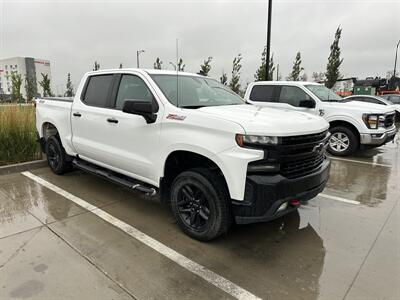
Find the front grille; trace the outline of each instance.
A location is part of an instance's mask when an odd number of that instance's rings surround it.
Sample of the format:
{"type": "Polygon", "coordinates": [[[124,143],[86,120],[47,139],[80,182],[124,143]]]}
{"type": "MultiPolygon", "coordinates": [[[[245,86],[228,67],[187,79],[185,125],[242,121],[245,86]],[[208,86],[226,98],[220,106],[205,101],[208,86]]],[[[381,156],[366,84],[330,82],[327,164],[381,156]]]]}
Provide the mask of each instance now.
{"type": "Polygon", "coordinates": [[[320,153],[306,159],[298,160],[293,161],[284,163],[281,164],[281,174],[286,177],[291,179],[306,175],[312,173],[320,168],[325,158],[325,153],[320,153]]]}
{"type": "MultiPolygon", "coordinates": [[[[250,163],[252,165],[279,165],[279,174],[290,179],[301,177],[317,171],[321,166],[326,157],[325,152],[329,137],[328,130],[320,133],[307,135],[285,137],[281,137],[280,140],[279,145],[273,146],[269,146],[266,150],[266,154],[265,159],[250,163]]],[[[265,171],[266,175],[269,172],[265,171]]]]}
{"type": "Polygon", "coordinates": [[[384,126],[387,128],[392,126],[394,123],[395,114],[394,113],[392,114],[386,115],[385,120],[384,126]]]}
{"type": "Polygon", "coordinates": [[[281,140],[281,144],[284,145],[293,145],[310,143],[323,141],[322,140],[326,137],[328,131],[326,131],[319,133],[315,134],[303,135],[298,136],[282,137],[281,140]]]}

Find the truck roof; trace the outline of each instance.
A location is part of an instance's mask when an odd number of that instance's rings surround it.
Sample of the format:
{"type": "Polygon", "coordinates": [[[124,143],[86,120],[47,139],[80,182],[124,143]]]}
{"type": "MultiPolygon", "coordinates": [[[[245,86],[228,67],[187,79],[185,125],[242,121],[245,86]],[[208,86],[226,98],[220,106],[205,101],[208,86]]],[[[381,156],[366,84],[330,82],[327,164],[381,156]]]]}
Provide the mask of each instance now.
{"type": "Polygon", "coordinates": [[[180,71],[179,72],[172,70],[164,70],[154,69],[134,68],[119,68],[115,69],[103,69],[95,71],[91,71],[86,73],[88,75],[102,74],[109,73],[117,73],[129,71],[134,71],[142,73],[146,73],[151,75],[156,74],[172,75],[176,75],[178,72],[178,75],[182,76],[190,76],[205,77],[210,78],[207,76],[205,76],[198,74],[188,72],[184,72],[180,71]]]}
{"type": "Polygon", "coordinates": [[[316,82],[298,81],[259,81],[251,83],[253,85],[292,85],[296,86],[313,85],[319,85],[321,84],[316,82]]]}

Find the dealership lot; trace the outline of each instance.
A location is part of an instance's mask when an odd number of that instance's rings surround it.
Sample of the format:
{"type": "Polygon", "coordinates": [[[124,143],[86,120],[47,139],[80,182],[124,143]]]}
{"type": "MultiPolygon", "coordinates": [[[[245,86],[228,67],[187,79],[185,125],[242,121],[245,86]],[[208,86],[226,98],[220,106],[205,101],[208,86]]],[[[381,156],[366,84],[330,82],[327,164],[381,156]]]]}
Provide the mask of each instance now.
{"type": "Polygon", "coordinates": [[[166,208],[161,205],[156,197],[148,197],[117,186],[94,176],[77,171],[63,176],[56,176],[47,168],[0,176],[0,298],[22,298],[131,299],[188,299],[243,298],[258,297],[267,299],[400,299],[400,228],[399,224],[400,210],[398,203],[400,196],[400,151],[398,140],[380,148],[359,153],[354,157],[343,159],[332,159],[331,179],[323,193],[296,212],[269,223],[234,227],[228,235],[209,243],[198,242],[183,234],[166,208]]]}

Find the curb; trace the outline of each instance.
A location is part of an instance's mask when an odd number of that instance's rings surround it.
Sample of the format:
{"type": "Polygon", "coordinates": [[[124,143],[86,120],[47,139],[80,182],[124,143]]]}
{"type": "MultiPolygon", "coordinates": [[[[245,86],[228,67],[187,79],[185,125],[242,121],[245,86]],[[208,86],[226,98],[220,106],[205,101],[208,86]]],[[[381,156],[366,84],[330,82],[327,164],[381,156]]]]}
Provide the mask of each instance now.
{"type": "Polygon", "coordinates": [[[14,164],[10,165],[0,166],[0,175],[5,175],[13,173],[19,172],[36,169],[41,168],[47,166],[47,160],[34,160],[36,161],[31,161],[22,163],[14,164]]]}

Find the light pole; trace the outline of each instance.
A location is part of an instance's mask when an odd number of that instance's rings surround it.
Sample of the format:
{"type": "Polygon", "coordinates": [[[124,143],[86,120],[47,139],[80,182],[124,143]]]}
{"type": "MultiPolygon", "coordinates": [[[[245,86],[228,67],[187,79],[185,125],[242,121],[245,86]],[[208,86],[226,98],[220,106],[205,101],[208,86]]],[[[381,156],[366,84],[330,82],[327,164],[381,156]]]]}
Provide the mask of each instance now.
{"type": "Polygon", "coordinates": [[[270,55],[270,49],[271,31],[271,24],[272,6],[272,0],[268,0],[268,11],[267,30],[267,50],[266,57],[265,76],[265,80],[273,80],[269,78],[269,73],[270,55]]]}
{"type": "Polygon", "coordinates": [[[396,72],[397,58],[397,54],[400,42],[400,40],[399,40],[396,47],[395,59],[394,68],[393,77],[396,77],[396,72]]]}
{"type": "Polygon", "coordinates": [[[146,51],[144,50],[137,50],[137,68],[139,68],[140,67],[139,62],[139,55],[144,52],[146,51]]]}

